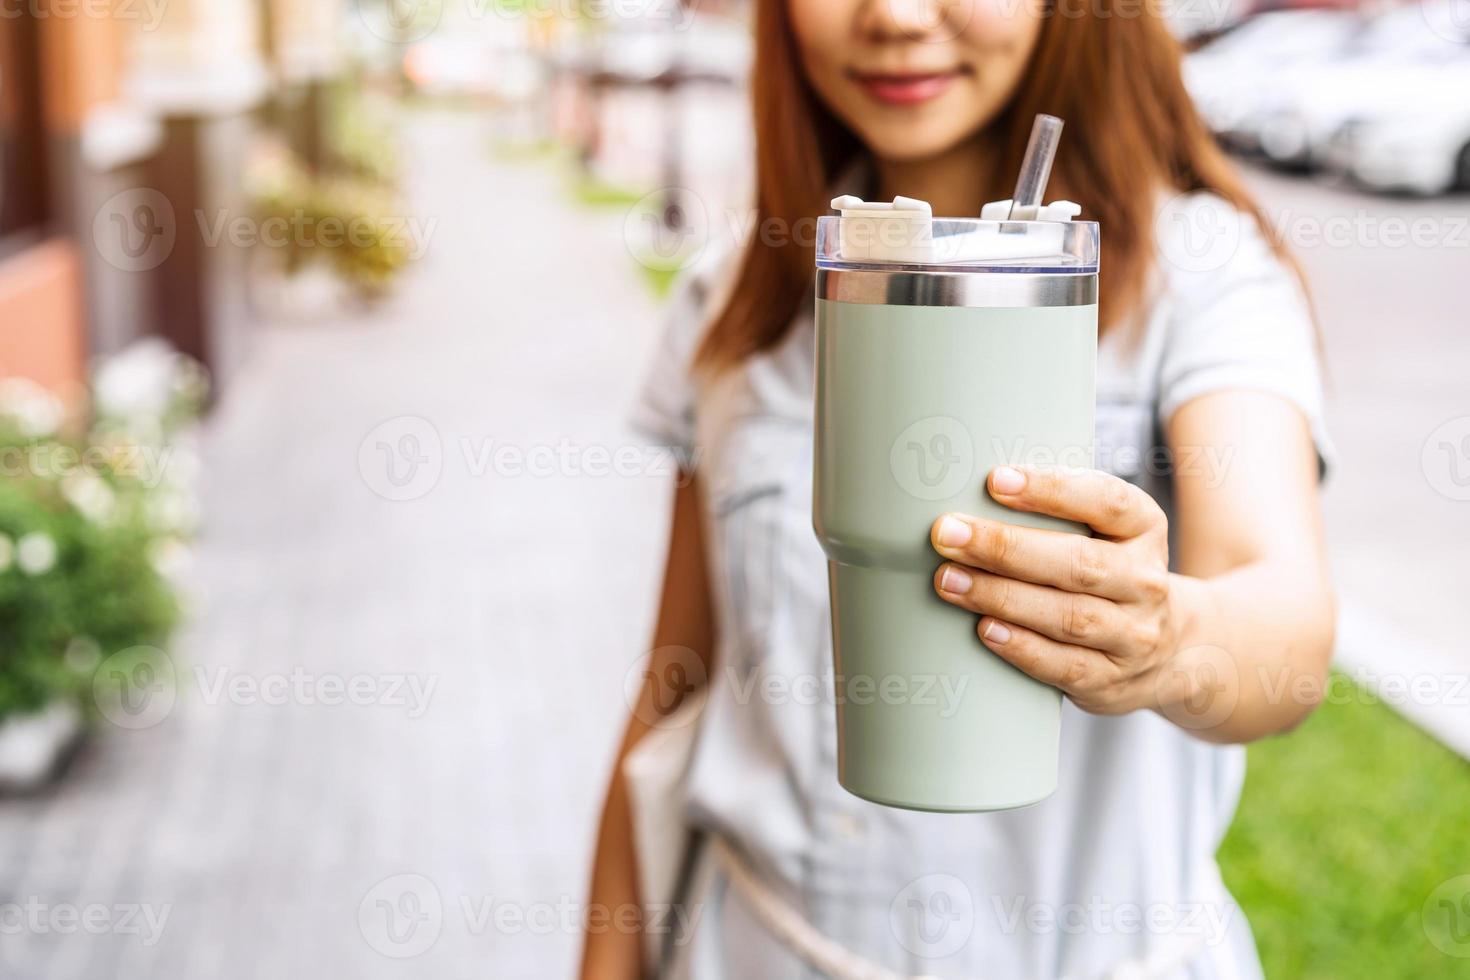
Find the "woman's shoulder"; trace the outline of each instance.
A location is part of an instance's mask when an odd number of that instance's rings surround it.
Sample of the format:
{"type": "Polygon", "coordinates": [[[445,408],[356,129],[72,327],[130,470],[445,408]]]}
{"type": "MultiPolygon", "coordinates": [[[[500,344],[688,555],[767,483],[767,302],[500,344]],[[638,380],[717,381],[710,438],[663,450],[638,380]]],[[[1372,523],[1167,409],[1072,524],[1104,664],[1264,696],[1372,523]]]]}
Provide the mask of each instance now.
{"type": "Polygon", "coordinates": [[[692,257],[685,260],[673,280],[670,296],[670,308],[697,311],[709,316],[714,313],[728,295],[738,271],[742,253],[740,248],[725,239],[711,238],[692,257]]]}
{"type": "Polygon", "coordinates": [[[1298,404],[1310,422],[1322,457],[1331,455],[1322,420],[1322,395],[1315,323],[1303,278],[1285,251],[1275,246],[1264,217],[1213,192],[1166,195],[1157,208],[1155,225],[1156,261],[1163,289],[1149,318],[1149,333],[1155,340],[1160,419],[1168,419],[1179,406],[1200,395],[1226,389],[1249,389],[1274,393],[1298,404]]]}
{"type": "Polygon", "coordinates": [[[690,446],[693,442],[695,403],[698,392],[693,369],[698,350],[732,285],[738,265],[738,252],[724,243],[706,242],[697,252],[691,253],[674,279],[663,313],[663,321],[633,410],[632,423],[637,430],[664,445],[690,446]]]}
{"type": "Polygon", "coordinates": [[[665,307],[663,328],[665,354],[673,356],[686,370],[692,363],[693,357],[715,317],[724,306],[738,272],[740,251],[727,241],[709,241],[695,255],[686,261],[673,280],[665,307]]]}

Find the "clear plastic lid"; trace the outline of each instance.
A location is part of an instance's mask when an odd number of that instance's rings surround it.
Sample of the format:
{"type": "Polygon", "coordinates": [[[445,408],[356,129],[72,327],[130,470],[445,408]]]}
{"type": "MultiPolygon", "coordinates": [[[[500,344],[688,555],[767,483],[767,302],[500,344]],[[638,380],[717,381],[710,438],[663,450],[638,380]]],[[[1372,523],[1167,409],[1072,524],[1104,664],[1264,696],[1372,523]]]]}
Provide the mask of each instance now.
{"type": "Polygon", "coordinates": [[[924,210],[891,206],[887,212],[866,211],[818,218],[815,261],[818,268],[998,273],[1097,274],[1099,267],[1099,227],[1096,222],[1063,220],[1001,220],[981,218],[933,218],[924,210]]]}

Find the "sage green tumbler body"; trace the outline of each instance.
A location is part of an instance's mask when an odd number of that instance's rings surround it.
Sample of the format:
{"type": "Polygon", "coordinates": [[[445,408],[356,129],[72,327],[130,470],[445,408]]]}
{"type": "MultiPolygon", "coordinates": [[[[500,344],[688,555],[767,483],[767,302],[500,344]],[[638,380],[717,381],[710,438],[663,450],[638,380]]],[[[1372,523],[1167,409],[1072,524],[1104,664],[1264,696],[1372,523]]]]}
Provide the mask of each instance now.
{"type": "MultiPolygon", "coordinates": [[[[1002,508],[985,491],[986,474],[1001,463],[1029,461],[1091,466],[1094,429],[1097,306],[1096,224],[1074,223],[1060,255],[922,263],[843,262],[834,228],[818,237],[814,527],[829,561],[840,781],[847,790],[873,802],[918,810],[975,811],[1018,807],[1041,801],[1057,788],[1061,693],[1012,667],[984,647],[977,633],[977,616],[938,599],[932,581],[941,560],[930,544],[930,525],[943,513],[954,511],[1025,525],[1086,534],[1086,529],[1059,520],[1002,508]]],[[[1057,222],[1006,222],[1009,227],[1057,222]]]]}

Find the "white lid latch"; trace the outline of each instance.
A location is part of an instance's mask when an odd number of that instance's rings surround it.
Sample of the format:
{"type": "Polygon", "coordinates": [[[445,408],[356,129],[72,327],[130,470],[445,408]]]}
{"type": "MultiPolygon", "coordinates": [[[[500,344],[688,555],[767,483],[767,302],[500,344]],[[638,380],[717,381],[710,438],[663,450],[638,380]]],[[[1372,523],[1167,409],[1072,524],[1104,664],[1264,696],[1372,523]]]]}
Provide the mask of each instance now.
{"type": "Polygon", "coordinates": [[[842,256],[847,260],[906,261],[921,262],[930,259],[932,254],[932,208],[926,201],[899,196],[890,203],[864,201],[854,195],[844,195],[831,200],[831,207],[841,212],[839,243],[842,256]]]}
{"type": "Polygon", "coordinates": [[[1011,220],[1030,220],[1067,222],[1081,214],[1081,206],[1071,201],[1057,201],[1047,205],[1030,208],[1014,207],[1011,199],[986,203],[981,210],[981,219],[986,220],[1006,221],[1011,220]]]}

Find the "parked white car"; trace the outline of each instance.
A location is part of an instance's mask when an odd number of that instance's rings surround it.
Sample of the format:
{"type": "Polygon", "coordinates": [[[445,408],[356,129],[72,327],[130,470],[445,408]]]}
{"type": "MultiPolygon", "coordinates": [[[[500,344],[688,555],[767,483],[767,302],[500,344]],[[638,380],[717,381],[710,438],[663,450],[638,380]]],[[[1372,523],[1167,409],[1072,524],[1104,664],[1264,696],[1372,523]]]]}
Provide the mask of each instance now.
{"type": "Polygon", "coordinates": [[[1334,54],[1305,72],[1300,72],[1263,104],[1255,129],[1258,147],[1271,161],[1284,166],[1310,166],[1322,163],[1330,140],[1349,119],[1375,119],[1422,103],[1425,98],[1440,92],[1470,92],[1470,43],[1459,42],[1430,30],[1420,7],[1414,6],[1396,9],[1367,23],[1334,54]]]}
{"type": "Polygon", "coordinates": [[[1422,102],[1416,107],[1403,107],[1375,118],[1352,119],[1341,126],[1328,145],[1325,155],[1328,166],[1345,174],[1364,186],[1375,190],[1437,195],[1458,187],[1470,190],[1470,101],[1464,98],[1461,92],[1422,102]]]}
{"type": "Polygon", "coordinates": [[[1255,149],[1263,110],[1278,93],[1290,89],[1297,79],[1317,68],[1329,53],[1338,49],[1362,24],[1355,13],[1333,10],[1281,10],[1258,15],[1185,58],[1184,79],[1207,125],[1227,143],[1255,149]]]}
{"type": "Polygon", "coordinates": [[[1222,141],[1236,149],[1257,150],[1281,166],[1338,169],[1370,188],[1431,194],[1470,184],[1470,20],[1463,15],[1467,0],[1422,0],[1372,16],[1341,10],[1290,10],[1260,14],[1186,58],[1185,78],[1204,119],[1222,141]]]}

